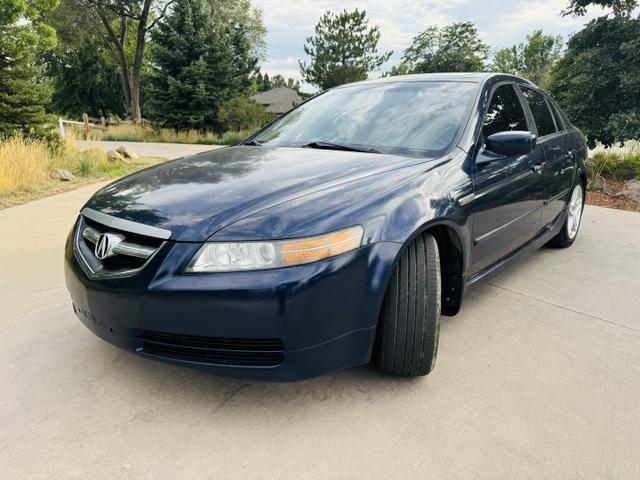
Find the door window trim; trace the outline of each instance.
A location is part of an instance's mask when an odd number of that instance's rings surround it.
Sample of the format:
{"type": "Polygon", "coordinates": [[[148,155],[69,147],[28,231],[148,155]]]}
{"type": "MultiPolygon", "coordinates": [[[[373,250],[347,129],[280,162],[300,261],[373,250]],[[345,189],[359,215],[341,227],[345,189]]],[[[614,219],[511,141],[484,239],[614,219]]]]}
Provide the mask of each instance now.
{"type": "Polygon", "coordinates": [[[545,98],[552,111],[552,113],[556,122],[557,129],[559,133],[565,133],[568,129],[560,110],[560,109],[556,103],[549,95],[545,95],[545,98]],[[558,126],[558,120],[561,123],[558,126]]]}
{"type": "Polygon", "coordinates": [[[535,128],[535,132],[537,137],[537,141],[545,141],[549,138],[551,138],[556,135],[562,134],[565,132],[565,128],[559,129],[556,120],[556,116],[551,108],[550,101],[545,93],[538,89],[528,85],[517,84],[518,90],[526,106],[526,109],[535,128]],[[540,137],[539,133],[533,112],[529,103],[524,94],[523,89],[528,89],[541,95],[552,119],[556,131],[540,137]]]}
{"type": "Polygon", "coordinates": [[[484,133],[484,120],[486,116],[497,89],[505,85],[510,85],[513,89],[519,101],[525,115],[525,120],[527,124],[528,130],[537,135],[537,130],[535,122],[530,121],[533,119],[528,116],[528,111],[527,107],[523,102],[524,99],[520,91],[516,86],[520,86],[516,82],[508,80],[503,80],[493,85],[490,92],[488,100],[483,109],[483,113],[480,121],[478,138],[480,143],[480,147],[484,146],[485,142],[484,133]]]}

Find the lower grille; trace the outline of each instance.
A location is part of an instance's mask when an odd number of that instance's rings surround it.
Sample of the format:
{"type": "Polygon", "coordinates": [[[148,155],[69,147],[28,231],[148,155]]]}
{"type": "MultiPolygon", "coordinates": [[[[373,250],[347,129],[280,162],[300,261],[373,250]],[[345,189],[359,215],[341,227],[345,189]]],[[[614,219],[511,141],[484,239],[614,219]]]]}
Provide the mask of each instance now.
{"type": "Polygon", "coordinates": [[[152,331],[144,331],[137,335],[142,344],[138,351],[166,358],[194,362],[212,364],[263,367],[279,365],[283,361],[284,347],[282,340],[278,339],[237,339],[183,335],[152,331]]]}

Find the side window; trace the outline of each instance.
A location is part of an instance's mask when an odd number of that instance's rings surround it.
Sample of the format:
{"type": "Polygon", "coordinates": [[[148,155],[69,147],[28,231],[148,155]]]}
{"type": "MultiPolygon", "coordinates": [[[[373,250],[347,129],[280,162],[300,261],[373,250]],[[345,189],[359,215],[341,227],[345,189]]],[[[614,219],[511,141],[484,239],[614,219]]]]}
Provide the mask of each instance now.
{"type": "Polygon", "coordinates": [[[538,131],[539,138],[550,134],[555,133],[556,129],[552,115],[542,94],[528,88],[522,87],[522,91],[531,109],[538,131]]]}
{"type": "Polygon", "coordinates": [[[483,132],[485,138],[495,133],[503,131],[520,130],[525,131],[529,130],[524,110],[517,94],[512,85],[502,85],[495,90],[488,109],[484,119],[483,132]]]}

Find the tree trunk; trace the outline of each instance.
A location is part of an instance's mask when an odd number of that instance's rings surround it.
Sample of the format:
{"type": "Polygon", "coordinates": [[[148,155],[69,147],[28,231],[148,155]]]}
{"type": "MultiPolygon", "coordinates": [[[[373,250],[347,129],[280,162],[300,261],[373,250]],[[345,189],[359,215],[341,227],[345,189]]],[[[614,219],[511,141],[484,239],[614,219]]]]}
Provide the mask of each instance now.
{"type": "Polygon", "coordinates": [[[134,72],[131,81],[131,94],[130,105],[131,111],[130,113],[132,121],[137,124],[140,124],[142,120],[142,117],[140,105],[139,84],[139,75],[137,79],[134,72]]]}
{"type": "Polygon", "coordinates": [[[121,79],[125,104],[125,114],[131,114],[131,81],[129,71],[129,67],[124,46],[126,38],[126,23],[127,19],[125,17],[121,17],[120,35],[117,36],[110,23],[105,13],[98,6],[96,10],[108,34],[108,38],[115,48],[120,66],[121,79]]]}
{"type": "Polygon", "coordinates": [[[119,60],[121,64],[121,79],[123,90],[125,113],[127,116],[131,114],[131,91],[129,71],[129,67],[124,47],[126,41],[127,25],[128,19],[124,16],[120,16],[120,25],[118,54],[119,60]]]}
{"type": "Polygon", "coordinates": [[[121,77],[127,113],[131,116],[132,122],[141,123],[142,117],[140,103],[140,84],[146,38],[147,33],[165,13],[174,0],[169,0],[154,21],[149,25],[149,17],[153,0],[144,0],[141,11],[139,16],[131,17],[123,13],[116,12],[120,18],[120,33],[118,37],[113,29],[104,10],[104,6],[97,1],[94,5],[108,34],[109,39],[116,49],[121,69],[121,77]],[[127,22],[131,18],[137,21],[136,44],[133,65],[130,71],[125,51],[127,22]]]}
{"type": "Polygon", "coordinates": [[[142,120],[140,104],[140,81],[143,59],[147,28],[148,17],[152,0],[145,0],[143,6],[141,14],[139,18],[136,39],[136,47],[133,67],[130,79],[131,113],[132,122],[140,124],[142,120]]]}
{"type": "Polygon", "coordinates": [[[121,80],[123,92],[124,101],[123,102],[126,116],[129,116],[131,112],[131,91],[129,82],[128,75],[124,76],[124,70],[121,65],[121,80]]]}

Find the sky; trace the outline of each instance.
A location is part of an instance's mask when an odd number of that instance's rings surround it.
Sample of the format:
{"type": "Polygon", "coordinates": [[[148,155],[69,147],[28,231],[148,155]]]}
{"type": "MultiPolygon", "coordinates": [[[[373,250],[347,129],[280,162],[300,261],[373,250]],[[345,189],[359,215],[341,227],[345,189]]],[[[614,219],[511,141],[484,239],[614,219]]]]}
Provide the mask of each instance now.
{"type": "MultiPolygon", "coordinates": [[[[261,70],[272,76],[276,74],[301,80],[297,59],[306,59],[303,47],[306,38],[311,35],[321,15],[326,11],[338,12],[344,9],[366,9],[370,24],[379,26],[381,34],[379,51],[395,51],[390,60],[380,71],[385,71],[399,62],[403,51],[410,44],[413,37],[430,25],[444,25],[455,22],[468,21],[475,23],[483,41],[491,46],[493,51],[522,42],[528,34],[541,27],[545,33],[562,36],[566,40],[571,33],[579,30],[592,19],[606,13],[601,8],[591,7],[587,15],[579,18],[562,17],[560,13],[570,0],[382,0],[356,1],[319,0],[253,0],[253,4],[262,10],[264,22],[267,29],[267,58],[261,63],[261,70]]],[[[378,77],[381,72],[371,72],[370,77],[378,77]]],[[[304,90],[313,91],[314,87],[303,85],[304,90]]]]}

